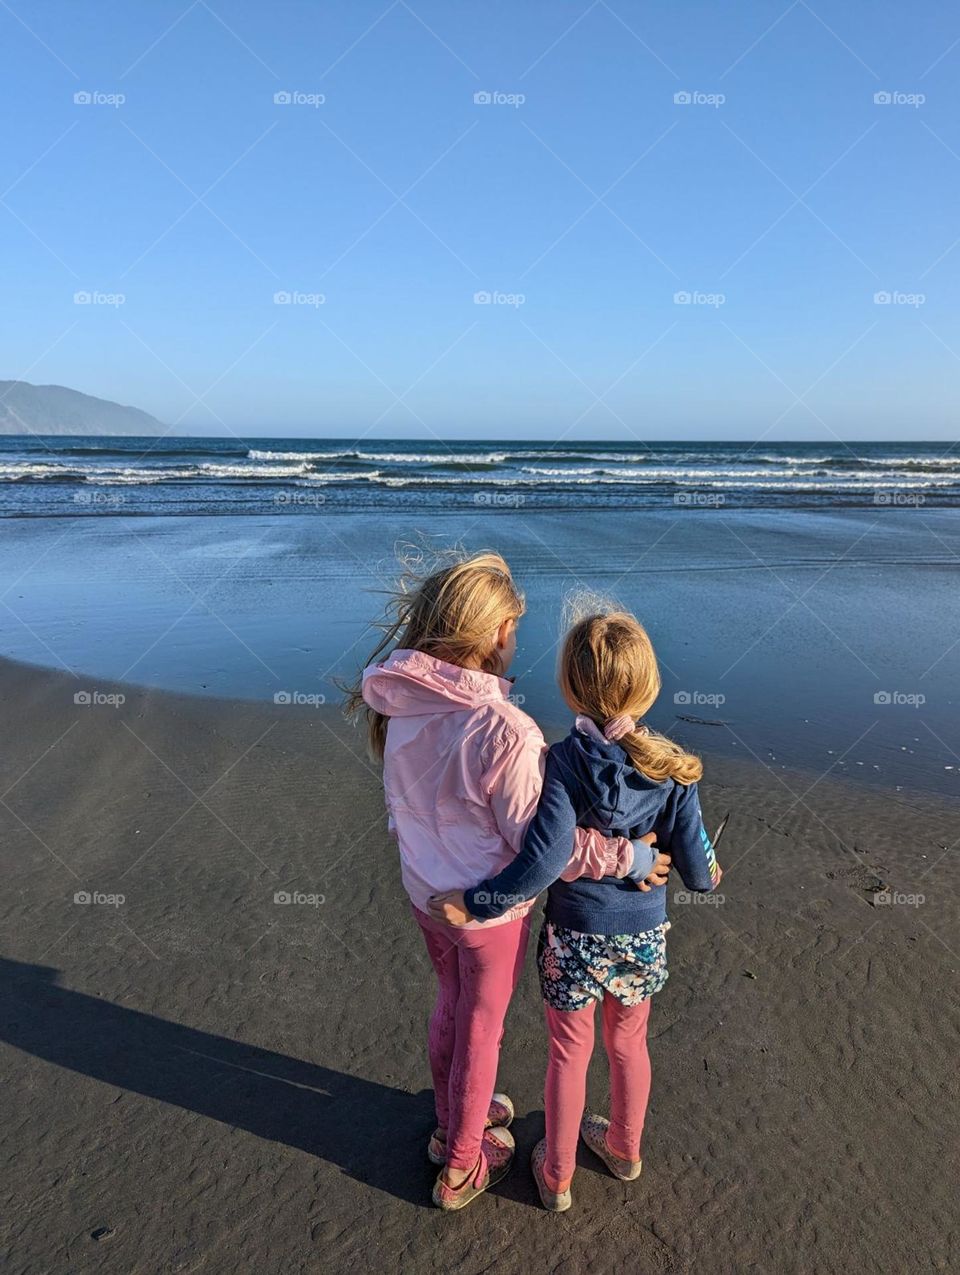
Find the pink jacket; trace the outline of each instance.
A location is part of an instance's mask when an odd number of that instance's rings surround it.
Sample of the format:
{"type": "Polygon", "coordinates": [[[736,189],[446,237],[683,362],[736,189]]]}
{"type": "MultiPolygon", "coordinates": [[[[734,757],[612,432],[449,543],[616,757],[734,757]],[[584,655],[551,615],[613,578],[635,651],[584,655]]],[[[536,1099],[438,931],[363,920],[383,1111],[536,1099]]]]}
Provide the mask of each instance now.
{"type": "MultiPolygon", "coordinates": [[[[518,852],[541,793],[546,744],[536,723],[508,699],[513,684],[494,675],[453,665],[418,651],[395,650],[384,663],[368,667],[363,673],[363,698],[371,708],[389,717],[384,763],[384,784],[389,826],[399,843],[403,884],[414,906],[425,911],[429,895],[465,888],[498,873],[518,852]]],[[[571,863],[563,877],[624,875],[632,865],[633,849],[628,840],[604,838],[597,830],[578,829],[571,863]]],[[[532,899],[494,920],[470,923],[472,928],[502,924],[530,911],[532,899]]]]}

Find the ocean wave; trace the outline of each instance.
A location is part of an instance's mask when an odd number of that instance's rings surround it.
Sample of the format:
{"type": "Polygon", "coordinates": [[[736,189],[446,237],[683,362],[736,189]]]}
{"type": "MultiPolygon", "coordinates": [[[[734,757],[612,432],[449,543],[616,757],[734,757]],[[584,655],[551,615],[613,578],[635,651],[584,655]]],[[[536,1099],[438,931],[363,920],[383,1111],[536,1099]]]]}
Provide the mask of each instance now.
{"type": "Polygon", "coordinates": [[[74,445],[63,439],[57,438],[54,445],[50,445],[49,451],[65,455],[116,456],[121,457],[134,454],[139,457],[172,458],[183,456],[246,456],[246,448],[241,441],[233,446],[214,439],[215,445],[206,440],[178,440],[172,445],[173,440],[142,438],[128,440],[105,437],[102,445],[92,444],[74,445]]]}
{"type": "Polygon", "coordinates": [[[389,487],[437,487],[480,486],[491,490],[516,488],[587,487],[667,488],[688,489],[705,488],[759,490],[808,490],[867,492],[877,489],[904,489],[934,487],[954,489],[957,485],[952,478],[917,480],[848,477],[814,482],[810,477],[786,479],[771,475],[758,479],[721,479],[669,477],[625,479],[621,476],[557,476],[549,478],[502,478],[492,481],[482,478],[400,475],[380,475],[373,481],[389,487]]]}
{"type": "Polygon", "coordinates": [[[461,451],[407,452],[370,450],[362,448],[289,451],[251,449],[245,454],[250,461],[292,464],[322,462],[329,464],[356,463],[424,468],[517,467],[534,472],[549,472],[552,466],[558,466],[558,472],[589,473],[582,465],[594,462],[602,466],[615,466],[618,473],[622,467],[641,466],[645,470],[657,467],[681,468],[691,472],[691,466],[718,466],[723,470],[739,464],[772,466],[782,473],[803,473],[821,467],[843,470],[955,470],[960,474],[960,457],[883,454],[879,456],[866,456],[855,453],[800,455],[794,453],[778,454],[772,451],[753,453],[747,444],[739,454],[732,446],[726,454],[694,447],[676,451],[653,447],[644,452],[608,450],[587,451],[561,448],[519,448],[507,451],[461,451]]]}
{"type": "Polygon", "coordinates": [[[37,463],[14,463],[4,465],[0,464],[0,481],[16,482],[21,481],[41,481],[53,479],[59,479],[63,481],[84,481],[84,474],[78,468],[66,465],[37,463]]]}
{"type": "Polygon", "coordinates": [[[446,456],[441,452],[435,454],[423,453],[373,452],[360,450],[291,452],[252,449],[246,454],[250,460],[329,461],[342,460],[396,464],[428,465],[441,465],[448,459],[451,465],[479,464],[488,465],[502,464],[509,456],[507,452],[473,453],[459,453],[452,451],[446,456]]]}
{"type": "Polygon", "coordinates": [[[523,466],[521,472],[525,473],[560,477],[568,475],[583,476],[609,476],[628,479],[633,478],[652,480],[659,478],[684,478],[763,477],[777,474],[784,477],[802,474],[806,471],[792,469],[777,471],[770,469],[750,469],[714,468],[698,469],[676,466],[644,469],[582,468],[552,468],[533,466],[523,466]]]}
{"type": "Polygon", "coordinates": [[[273,483],[295,481],[302,484],[377,485],[392,487],[546,488],[569,487],[681,488],[848,491],[921,487],[956,487],[960,481],[960,474],[945,469],[924,471],[895,468],[864,470],[747,468],[717,465],[703,468],[664,466],[643,468],[522,466],[502,473],[444,473],[429,465],[427,473],[391,473],[378,467],[346,472],[317,467],[313,461],[299,460],[284,464],[242,460],[235,463],[212,461],[191,465],[82,465],[41,461],[0,463],[0,481],[83,482],[98,485],[154,485],[164,483],[273,483]]]}

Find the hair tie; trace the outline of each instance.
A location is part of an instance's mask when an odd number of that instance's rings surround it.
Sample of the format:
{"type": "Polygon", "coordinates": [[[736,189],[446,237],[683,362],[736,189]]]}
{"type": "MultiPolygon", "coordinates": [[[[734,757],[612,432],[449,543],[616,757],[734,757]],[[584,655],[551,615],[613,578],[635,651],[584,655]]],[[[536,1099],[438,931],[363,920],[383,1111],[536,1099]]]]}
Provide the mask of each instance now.
{"type": "Polygon", "coordinates": [[[627,714],[623,714],[607,721],[604,726],[603,733],[606,739],[613,742],[618,740],[637,729],[637,725],[633,717],[627,714]]]}

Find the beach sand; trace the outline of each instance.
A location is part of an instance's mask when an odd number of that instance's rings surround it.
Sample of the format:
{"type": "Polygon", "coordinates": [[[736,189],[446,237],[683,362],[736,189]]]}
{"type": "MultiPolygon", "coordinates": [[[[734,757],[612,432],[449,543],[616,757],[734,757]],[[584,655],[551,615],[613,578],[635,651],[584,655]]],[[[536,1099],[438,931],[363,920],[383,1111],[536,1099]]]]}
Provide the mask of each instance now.
{"type": "MultiPolygon", "coordinates": [[[[570,1213],[540,1211],[525,1161],[541,1132],[545,1041],[532,961],[509,1014],[499,1082],[516,1101],[518,1162],[506,1183],[459,1215],[443,1216],[428,1203],[433,1171],[423,1154],[433,1115],[424,1037],[433,979],[401,888],[395,851],[385,832],[380,785],[355,733],[330,709],[210,700],[116,687],[8,663],[0,665],[6,741],[2,754],[4,1163],[0,1259],[6,1272],[430,1272],[901,1272],[958,1270],[957,946],[959,881],[957,803],[931,795],[866,793],[825,778],[708,757],[702,800],[709,828],[732,811],[719,856],[726,870],[720,904],[671,903],[670,982],[654,1003],[651,1027],[654,1084],[640,1181],[621,1185],[583,1150],[570,1213]],[[75,704],[76,693],[124,694],[125,703],[75,704]],[[924,902],[876,898],[878,884],[924,902]],[[79,890],[125,900],[73,902],[79,890]],[[323,898],[274,903],[279,891],[323,898]]],[[[605,1110],[606,1066],[599,1051],[591,1073],[591,1105],[605,1110]]]]}

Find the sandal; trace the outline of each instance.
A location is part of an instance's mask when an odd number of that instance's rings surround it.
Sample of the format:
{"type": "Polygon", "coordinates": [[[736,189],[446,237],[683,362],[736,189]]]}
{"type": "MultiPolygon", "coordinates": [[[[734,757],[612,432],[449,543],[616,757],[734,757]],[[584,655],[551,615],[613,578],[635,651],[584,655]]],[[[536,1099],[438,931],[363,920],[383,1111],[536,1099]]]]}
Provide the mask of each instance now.
{"type": "Polygon", "coordinates": [[[547,1148],[546,1139],[542,1139],[534,1148],[531,1154],[531,1170],[539,1192],[540,1198],[544,1208],[549,1211],[560,1212],[565,1211],[571,1207],[572,1201],[572,1194],[569,1188],[562,1192],[555,1192],[550,1189],[544,1177],[543,1170],[547,1148]]]}
{"type": "Polygon", "coordinates": [[[613,1176],[622,1181],[632,1181],[641,1175],[642,1160],[630,1161],[615,1156],[608,1147],[606,1138],[610,1122],[604,1117],[587,1112],[581,1121],[580,1132],[584,1142],[605,1164],[613,1176]]]}
{"type": "Polygon", "coordinates": [[[505,1177],[511,1167],[515,1152],[515,1144],[512,1134],[505,1128],[492,1128],[483,1134],[482,1149],[475,1168],[459,1186],[454,1188],[443,1181],[443,1170],[438,1176],[432,1192],[433,1203],[443,1211],[455,1211],[464,1207],[505,1177]]]}
{"type": "MultiPolygon", "coordinates": [[[[507,1128],[513,1121],[515,1112],[511,1099],[504,1093],[495,1093],[489,1106],[485,1129],[496,1128],[507,1128]]],[[[428,1144],[427,1155],[430,1162],[438,1166],[444,1166],[446,1162],[446,1151],[447,1133],[446,1129],[438,1127],[431,1136],[428,1144]]]]}

